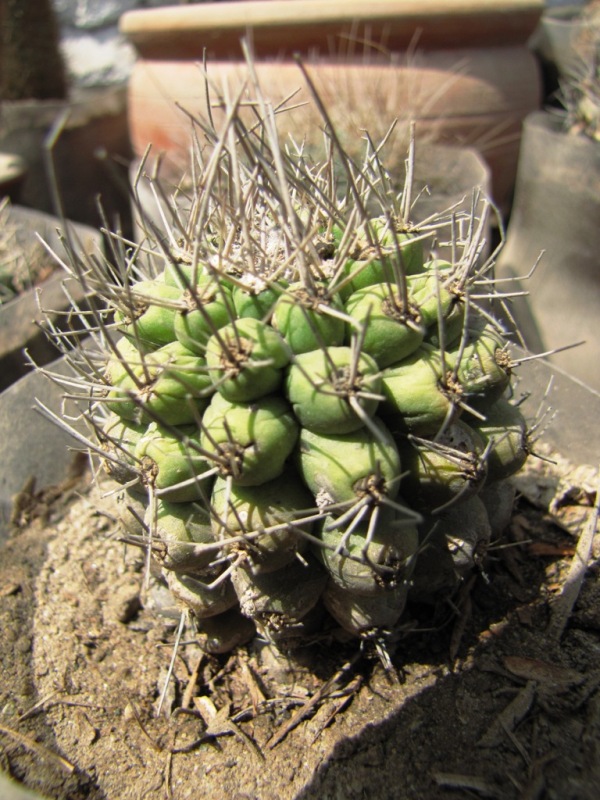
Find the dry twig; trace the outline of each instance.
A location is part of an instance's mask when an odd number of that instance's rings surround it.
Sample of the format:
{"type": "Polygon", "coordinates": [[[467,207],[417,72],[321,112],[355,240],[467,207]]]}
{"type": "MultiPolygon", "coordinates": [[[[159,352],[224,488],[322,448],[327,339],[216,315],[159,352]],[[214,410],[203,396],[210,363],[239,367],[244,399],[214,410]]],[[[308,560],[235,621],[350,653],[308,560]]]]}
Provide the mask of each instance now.
{"type": "Polygon", "coordinates": [[[549,638],[556,643],[561,639],[573,609],[580,593],[591,556],[593,542],[597,527],[600,513],[600,480],[596,489],[596,501],[593,513],[588,524],[583,530],[579,539],[574,557],[562,591],[552,608],[552,615],[547,631],[549,638]]]}
{"type": "Polygon", "coordinates": [[[347,662],[312,695],[295,713],[286,725],[285,725],[275,734],[271,738],[266,745],[270,749],[275,748],[284,738],[316,709],[320,703],[330,695],[332,690],[340,680],[355,664],[362,655],[359,651],[351,660],[347,662]]]}
{"type": "Polygon", "coordinates": [[[69,774],[72,774],[76,768],[74,764],[45,746],[30,738],[14,730],[0,724],[0,733],[5,734],[43,759],[50,760],[57,764],[69,774]]]}

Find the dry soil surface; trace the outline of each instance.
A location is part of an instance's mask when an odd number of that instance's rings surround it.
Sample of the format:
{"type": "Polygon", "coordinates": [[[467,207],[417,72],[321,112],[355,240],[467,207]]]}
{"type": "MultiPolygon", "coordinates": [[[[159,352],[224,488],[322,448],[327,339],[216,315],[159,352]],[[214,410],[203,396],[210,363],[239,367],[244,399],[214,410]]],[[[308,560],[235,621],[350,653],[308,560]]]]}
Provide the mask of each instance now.
{"type": "Polygon", "coordinates": [[[597,474],[590,470],[532,460],[532,465],[519,480],[520,495],[513,519],[502,540],[493,543],[485,569],[467,582],[452,602],[435,609],[411,607],[405,633],[393,658],[393,669],[385,669],[371,648],[341,642],[332,634],[308,647],[288,669],[268,649],[252,646],[222,657],[205,656],[184,632],[159,714],[158,707],[173,653],[177,622],[158,618],[139,601],[144,572],[143,554],[120,543],[109,499],[85,476],[49,492],[26,491],[18,500],[13,534],[0,553],[0,769],[48,798],[107,800],[210,798],[351,800],[355,798],[446,800],[469,798],[596,800],[600,783],[600,537],[594,537],[597,474]]]}

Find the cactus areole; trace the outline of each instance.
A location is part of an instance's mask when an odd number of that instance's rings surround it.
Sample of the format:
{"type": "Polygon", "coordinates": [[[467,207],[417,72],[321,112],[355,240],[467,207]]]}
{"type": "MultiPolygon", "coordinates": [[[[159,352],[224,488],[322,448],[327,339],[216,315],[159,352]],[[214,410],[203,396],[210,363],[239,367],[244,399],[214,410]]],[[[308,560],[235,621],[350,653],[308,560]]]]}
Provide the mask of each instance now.
{"type": "MultiPolygon", "coordinates": [[[[159,183],[166,205],[163,228],[147,223],[138,246],[125,241],[113,249],[116,263],[71,253],[70,270],[101,301],[83,313],[95,347],[67,349],[63,332],[56,336],[77,371],[81,413],[90,430],[87,445],[103,459],[112,478],[144,500],[144,535],[125,537],[148,549],[157,562],[157,580],[170,588],[203,646],[220,653],[258,634],[283,650],[332,631],[385,645],[398,639],[417,574],[419,601],[427,594],[427,571],[444,562],[443,580],[432,573],[430,585],[437,595],[451,595],[484,557],[490,526],[479,521],[465,548],[456,546],[468,536],[461,521],[485,485],[507,480],[527,456],[526,422],[511,398],[509,335],[486,309],[495,289],[481,221],[490,209],[484,198],[475,197],[470,215],[457,219],[452,209],[415,226],[410,171],[402,189],[385,168],[385,150],[367,142],[363,164],[350,160],[322,110],[330,157],[322,164],[277,138],[273,111],[249,73],[255,113],[248,123],[244,108],[216,96],[214,119],[196,129],[193,175],[172,195],[159,183]]],[[[478,498],[478,520],[488,512],[478,498]]]]}

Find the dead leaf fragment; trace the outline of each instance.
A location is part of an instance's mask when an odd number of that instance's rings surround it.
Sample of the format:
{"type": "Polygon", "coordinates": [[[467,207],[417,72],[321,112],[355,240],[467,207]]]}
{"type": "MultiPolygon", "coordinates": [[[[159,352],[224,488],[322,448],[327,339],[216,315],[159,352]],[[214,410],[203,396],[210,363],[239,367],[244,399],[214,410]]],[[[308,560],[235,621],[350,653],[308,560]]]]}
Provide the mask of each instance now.
{"type": "Polygon", "coordinates": [[[581,683],[586,677],[575,670],[551,663],[532,658],[516,656],[506,656],[503,661],[507,670],[516,676],[531,681],[535,681],[540,683],[569,684],[575,685],[581,683]]]}
{"type": "Polygon", "coordinates": [[[7,597],[13,595],[17,593],[21,590],[21,584],[12,582],[0,586],[0,597],[7,597]]]}
{"type": "Polygon", "coordinates": [[[477,793],[483,797],[496,798],[500,796],[497,790],[481,777],[477,776],[438,772],[433,775],[434,779],[438,786],[446,788],[457,789],[462,789],[477,793]]]}

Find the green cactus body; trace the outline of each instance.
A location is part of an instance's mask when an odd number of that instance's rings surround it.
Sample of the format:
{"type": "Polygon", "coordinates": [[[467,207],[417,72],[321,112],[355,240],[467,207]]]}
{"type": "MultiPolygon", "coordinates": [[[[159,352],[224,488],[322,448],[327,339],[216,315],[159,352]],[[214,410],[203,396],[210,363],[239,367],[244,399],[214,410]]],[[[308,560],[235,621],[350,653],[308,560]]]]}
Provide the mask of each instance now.
{"type": "Polygon", "coordinates": [[[213,385],[204,358],[197,356],[178,342],[172,342],[143,357],[137,354],[128,374],[123,367],[121,377],[108,395],[106,403],[109,408],[124,418],[140,423],[148,423],[155,420],[167,425],[184,425],[199,420],[213,393],[213,385]]]}
{"type": "Polygon", "coordinates": [[[496,481],[506,479],[520,470],[526,461],[528,454],[528,445],[527,422],[520,409],[504,398],[500,398],[485,410],[485,420],[469,417],[469,423],[479,434],[485,443],[491,446],[487,457],[488,481],[496,481]]]}
{"type": "MultiPolygon", "coordinates": [[[[396,274],[413,275],[422,272],[424,268],[424,256],[423,239],[418,237],[418,231],[400,230],[396,224],[385,217],[372,218],[363,226],[358,238],[356,258],[351,258],[344,266],[344,276],[352,276],[351,284],[354,290],[375,284],[393,281],[396,274]],[[365,270],[360,269],[361,261],[365,263],[365,270]],[[394,262],[396,267],[391,267],[394,262]]],[[[341,234],[338,235],[337,244],[341,241],[341,234]]]]}
{"type": "Polygon", "coordinates": [[[302,563],[297,559],[281,569],[272,572],[255,574],[245,566],[238,567],[232,574],[232,580],[242,613],[253,620],[259,630],[269,639],[280,637],[304,619],[316,606],[327,582],[327,574],[317,561],[309,555],[302,563]]]}
{"type": "Polygon", "coordinates": [[[208,339],[217,331],[231,322],[235,319],[235,312],[229,287],[223,282],[217,281],[213,276],[202,276],[196,287],[185,290],[181,296],[182,307],[174,318],[174,335],[188,350],[204,356],[208,339]]]}
{"type": "Polygon", "coordinates": [[[175,340],[174,324],[178,305],[181,301],[181,292],[178,288],[169,286],[159,282],[148,280],[137,282],[131,290],[131,296],[123,296],[123,305],[128,308],[125,314],[121,309],[115,313],[115,319],[121,331],[136,342],[152,347],[159,347],[175,340]]]}
{"type": "Polygon", "coordinates": [[[202,477],[214,466],[201,453],[199,431],[193,426],[183,426],[177,432],[160,426],[152,422],[136,445],[135,456],[139,461],[144,472],[144,481],[158,492],[162,498],[171,502],[191,502],[200,500],[210,493],[210,479],[202,477]]]}
{"type": "Polygon", "coordinates": [[[408,584],[396,586],[389,589],[383,589],[375,595],[358,595],[354,592],[343,588],[330,580],[323,594],[324,605],[342,629],[353,636],[366,637],[386,631],[391,631],[399,621],[405,608],[408,594],[408,584]]]}
{"type": "Polygon", "coordinates": [[[261,398],[254,403],[236,404],[228,401],[216,393],[204,415],[201,443],[219,469],[221,476],[230,476],[235,484],[242,486],[255,486],[275,479],[283,472],[285,463],[295,446],[298,436],[299,426],[288,403],[276,394],[261,398]]]}
{"type": "Polygon", "coordinates": [[[483,562],[492,534],[492,529],[485,505],[478,496],[472,496],[464,501],[451,506],[435,516],[428,516],[419,524],[420,544],[420,554],[411,578],[410,598],[417,600],[441,600],[456,590],[466,576],[477,566],[483,562]]]}
{"type": "Polygon", "coordinates": [[[281,568],[296,558],[297,553],[305,549],[306,541],[301,535],[301,531],[311,532],[312,523],[302,523],[302,517],[309,515],[313,500],[309,492],[304,488],[295,472],[286,470],[281,476],[259,486],[247,486],[230,485],[227,479],[217,477],[211,499],[213,533],[216,538],[224,543],[224,550],[229,553],[245,553],[247,566],[254,572],[266,572],[281,568]]]}
{"type": "Polygon", "coordinates": [[[330,347],[298,355],[288,371],[285,383],[285,392],[301,425],[314,432],[328,434],[342,434],[349,433],[364,426],[364,416],[371,417],[375,414],[378,405],[381,380],[377,364],[371,357],[363,353],[356,357],[351,347],[330,347]]]}
{"type": "Polygon", "coordinates": [[[473,429],[459,420],[449,425],[432,440],[418,439],[414,437],[400,438],[398,443],[403,465],[408,472],[403,479],[403,491],[413,507],[419,510],[437,510],[442,507],[473,495],[483,486],[487,473],[487,463],[482,457],[484,446],[480,437],[473,429]]]}
{"type": "Polygon", "coordinates": [[[271,317],[276,303],[287,287],[286,283],[280,280],[270,285],[264,285],[264,281],[259,282],[257,288],[246,287],[242,285],[236,285],[232,292],[232,298],[236,314],[238,319],[250,317],[267,322],[271,317]]]}
{"type": "MultiPolygon", "coordinates": [[[[355,322],[356,327],[365,329],[362,345],[363,351],[372,357],[382,369],[407,357],[419,347],[425,337],[425,329],[418,311],[412,304],[407,306],[402,302],[398,290],[390,284],[380,284],[355,291],[346,301],[346,311],[355,322]]],[[[347,340],[355,333],[355,325],[347,324],[347,340]]]]}
{"type": "Polygon", "coordinates": [[[194,616],[201,620],[217,616],[226,612],[237,605],[237,596],[229,579],[219,583],[214,588],[211,584],[219,578],[218,572],[212,571],[203,576],[193,575],[171,571],[166,571],[167,584],[173,596],[189,609],[194,616]]]}
{"type": "Polygon", "coordinates": [[[438,351],[430,345],[423,345],[406,359],[382,371],[381,389],[384,400],[380,407],[380,414],[393,432],[408,432],[420,436],[436,435],[444,423],[452,421],[459,413],[458,403],[462,395],[461,386],[444,376],[444,364],[438,351]]]}
{"type": "Polygon", "coordinates": [[[463,298],[458,295],[455,295],[447,312],[442,318],[440,327],[438,319],[428,327],[425,337],[424,343],[429,344],[441,349],[443,347],[444,351],[449,347],[455,346],[460,340],[464,329],[466,314],[466,307],[463,298]]]}
{"type": "Polygon", "coordinates": [[[250,641],[256,635],[256,628],[252,621],[239,612],[237,605],[236,606],[220,614],[200,620],[197,624],[197,640],[200,647],[204,652],[213,655],[225,654],[250,641]]]}
{"type": "Polygon", "coordinates": [[[319,283],[310,289],[301,283],[296,282],[289,285],[287,292],[278,299],[273,312],[273,325],[285,339],[294,354],[300,354],[325,347],[344,344],[345,324],[339,314],[343,312],[343,307],[336,295],[329,297],[326,286],[319,283]],[[331,308],[333,313],[328,313],[327,308],[331,308]]]}
{"type": "MultiPolygon", "coordinates": [[[[400,637],[410,581],[416,602],[444,602],[481,563],[496,516],[505,524],[514,497],[505,479],[522,466],[528,451],[527,429],[520,410],[508,403],[512,367],[503,330],[494,320],[484,295],[495,291],[484,252],[488,206],[474,199],[472,208],[432,216],[418,228],[412,216],[419,195],[384,168],[382,145],[369,140],[364,160],[345,156],[325,117],[322,134],[330,137],[325,162],[315,162],[307,150],[283,147],[274,131],[270,99],[258,97],[259,102],[234,106],[220,97],[217,126],[200,124],[195,132],[196,159],[159,225],[148,221],[138,247],[114,233],[110,260],[72,252],[68,262],[86,297],[98,296],[98,304],[77,312],[93,343],[90,349],[49,325],[63,353],[72,347],[75,378],[68,385],[89,428],[89,445],[118,483],[133,522],[122,515],[126,541],[143,546],[163,571],[173,595],[198,621],[198,639],[207,652],[223,653],[255,634],[286,650],[316,634],[330,638],[333,626],[374,642],[377,652],[400,637]],[[451,254],[448,261],[430,257],[426,252],[451,254]]],[[[261,92],[252,76],[247,92],[261,92]]]]}
{"type": "Polygon", "coordinates": [[[198,548],[193,545],[205,545],[215,543],[208,513],[203,507],[195,503],[173,502],[158,500],[155,512],[152,506],[148,507],[145,520],[147,526],[153,533],[153,554],[158,563],[166,569],[193,574],[207,570],[215,559],[215,550],[198,548]]]}
{"type": "MultiPolygon", "coordinates": [[[[422,275],[411,276],[408,280],[408,289],[411,300],[418,309],[423,323],[426,328],[437,327],[440,319],[445,323],[458,303],[458,296],[448,284],[448,279],[444,280],[444,275],[437,271],[431,271],[422,275]]],[[[462,330],[464,318],[464,307],[459,305],[463,310],[462,318],[457,321],[453,320],[454,324],[460,324],[460,330],[462,330]]]]}
{"type": "Polygon", "coordinates": [[[418,238],[419,230],[407,230],[396,223],[392,231],[390,222],[385,216],[370,220],[370,225],[380,246],[390,252],[392,257],[399,258],[401,270],[405,275],[412,275],[422,272],[424,268],[424,251],[423,238],[418,238]],[[400,256],[396,255],[400,250],[400,256]]]}
{"type": "Polygon", "coordinates": [[[503,480],[491,481],[487,480],[484,486],[477,495],[485,505],[491,527],[491,538],[500,539],[509,525],[513,514],[517,492],[515,485],[509,480],[503,480]]]}
{"type": "Polygon", "coordinates": [[[206,281],[206,275],[203,265],[199,263],[193,264],[182,260],[172,262],[168,262],[164,270],[163,277],[164,283],[170,286],[176,287],[183,291],[193,286],[201,285],[202,281],[206,281]]]}
{"type": "Polygon", "coordinates": [[[360,252],[359,258],[350,258],[345,262],[339,278],[341,296],[346,301],[351,294],[361,289],[382,284],[394,285],[399,276],[415,275],[424,271],[422,241],[414,241],[405,234],[399,234],[398,239],[400,256],[395,248],[368,248],[360,252]]]}
{"type": "MultiPolygon", "coordinates": [[[[143,368],[145,360],[145,356],[131,339],[126,336],[121,336],[114,344],[114,348],[108,356],[104,372],[104,377],[111,386],[117,386],[124,380],[130,377],[132,373],[138,375],[143,374],[143,368]]],[[[114,413],[119,413],[117,409],[114,413]]]]}
{"type": "Polygon", "coordinates": [[[206,346],[206,359],[214,385],[221,395],[231,402],[250,402],[277,390],[282,381],[284,368],[289,363],[291,354],[284,340],[274,329],[262,321],[249,317],[238,320],[224,327],[210,338],[206,346]]]}
{"type": "Polygon", "coordinates": [[[135,449],[140,439],[146,431],[146,427],[123,419],[119,415],[111,414],[103,423],[98,436],[101,446],[108,456],[104,463],[105,469],[111,477],[119,483],[126,484],[138,478],[139,465],[134,456],[135,449]]]}
{"type": "Polygon", "coordinates": [[[466,397],[480,408],[487,408],[501,396],[510,384],[511,362],[505,348],[505,343],[497,330],[489,324],[472,332],[465,347],[455,348],[447,352],[448,362],[452,364],[466,397]]]}
{"type": "Polygon", "coordinates": [[[343,272],[339,279],[343,282],[342,296],[345,300],[358,290],[383,283],[394,283],[394,273],[392,265],[387,258],[380,259],[375,257],[368,259],[364,257],[360,259],[350,259],[345,262],[343,272]]]}
{"type": "Polygon", "coordinates": [[[335,583],[341,587],[360,595],[378,594],[382,588],[390,588],[408,579],[418,546],[418,534],[416,524],[405,519],[399,519],[395,511],[387,507],[377,510],[377,521],[370,537],[371,515],[350,530],[349,534],[336,526],[336,520],[328,515],[322,522],[319,536],[325,546],[314,550],[335,583]]]}
{"type": "Polygon", "coordinates": [[[391,434],[381,421],[374,417],[372,423],[375,429],[363,428],[346,435],[325,436],[302,428],[299,443],[299,465],[303,479],[318,501],[322,500],[325,506],[329,503],[348,503],[370,497],[375,501],[381,496],[393,498],[399,491],[400,459],[397,447],[391,434]]]}
{"type": "Polygon", "coordinates": [[[199,420],[208,404],[213,391],[211,378],[204,358],[194,354],[178,342],[173,342],[149,355],[146,362],[151,374],[155,372],[156,376],[144,400],[144,413],[148,419],[160,420],[163,424],[184,425],[199,420]]]}

